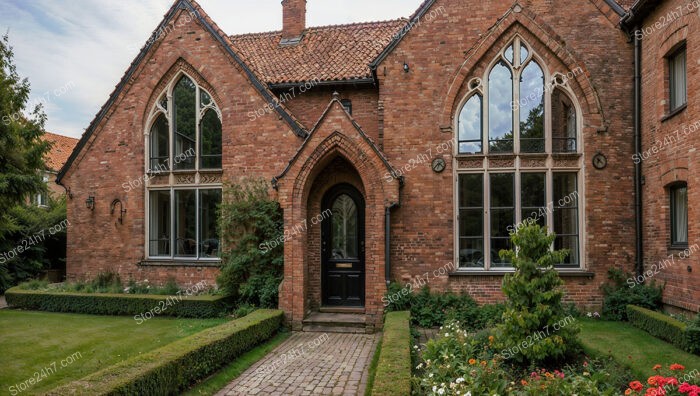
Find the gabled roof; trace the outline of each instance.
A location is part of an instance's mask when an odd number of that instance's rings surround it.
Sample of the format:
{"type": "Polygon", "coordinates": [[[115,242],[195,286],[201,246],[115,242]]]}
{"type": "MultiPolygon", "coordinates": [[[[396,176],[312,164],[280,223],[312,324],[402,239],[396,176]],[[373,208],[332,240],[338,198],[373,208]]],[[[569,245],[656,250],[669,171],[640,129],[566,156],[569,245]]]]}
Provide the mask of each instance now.
{"type": "Polygon", "coordinates": [[[396,20],[307,28],[299,44],[289,45],[281,45],[282,31],[230,36],[235,48],[262,79],[270,85],[306,82],[343,82],[372,79],[372,74],[368,65],[377,57],[402,29],[408,23],[406,18],[396,20]]]}
{"type": "Polygon", "coordinates": [[[403,176],[397,176],[396,170],[390,163],[386,155],[377,146],[374,142],[364,131],[352,116],[345,108],[340,101],[336,94],[329,103],[309,134],[290,161],[281,174],[272,179],[273,188],[277,189],[278,182],[287,175],[293,164],[300,158],[301,154],[323,122],[330,113],[334,105],[338,105],[345,116],[351,123],[355,130],[370,147],[375,154],[379,157],[385,167],[394,178],[399,180],[399,184],[403,184],[403,176]]]}
{"type": "Polygon", "coordinates": [[[41,139],[50,143],[51,143],[51,148],[49,152],[47,152],[44,158],[46,167],[47,170],[56,172],[62,168],[67,161],[73,150],[78,142],[78,139],[52,133],[48,132],[45,132],[41,139]]]}
{"type": "MultiPolygon", "coordinates": [[[[298,136],[305,137],[309,134],[298,121],[288,112],[284,106],[280,105],[270,90],[260,80],[233,49],[231,41],[208,15],[204,11],[195,0],[176,0],[150,37],[157,37],[160,32],[167,31],[167,26],[180,10],[189,11],[202,25],[223,47],[227,52],[241,68],[255,88],[261,95],[298,136]]],[[[84,133],[65,164],[58,173],[56,181],[59,184],[95,131],[129,82],[149,51],[158,41],[149,39],[133,61],[116,87],[84,133]]]]}

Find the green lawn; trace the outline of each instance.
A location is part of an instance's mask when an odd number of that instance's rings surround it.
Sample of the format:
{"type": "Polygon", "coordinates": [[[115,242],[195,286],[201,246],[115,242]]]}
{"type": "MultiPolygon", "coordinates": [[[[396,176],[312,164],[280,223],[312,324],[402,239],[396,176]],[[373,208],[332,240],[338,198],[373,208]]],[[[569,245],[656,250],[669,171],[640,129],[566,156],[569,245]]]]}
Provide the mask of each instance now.
{"type": "Polygon", "coordinates": [[[16,394],[9,388],[34,377],[41,380],[20,393],[34,394],[48,390],[138,354],[152,350],[179,339],[224,322],[229,319],[192,319],[154,318],[139,325],[132,317],[103,316],[7,310],[0,310],[0,393],[16,394]],[[67,358],[74,361],[62,367],[62,362],[67,358]],[[45,369],[46,376],[42,376],[41,369],[45,369]]]}
{"type": "Polygon", "coordinates": [[[656,364],[660,364],[666,367],[673,363],[678,363],[685,366],[687,372],[696,369],[700,370],[700,356],[687,353],[666,342],[652,336],[644,331],[624,322],[597,321],[585,319],[581,319],[581,331],[580,338],[587,352],[606,356],[611,355],[621,364],[629,366],[639,381],[653,375],[652,367],[656,364]]]}

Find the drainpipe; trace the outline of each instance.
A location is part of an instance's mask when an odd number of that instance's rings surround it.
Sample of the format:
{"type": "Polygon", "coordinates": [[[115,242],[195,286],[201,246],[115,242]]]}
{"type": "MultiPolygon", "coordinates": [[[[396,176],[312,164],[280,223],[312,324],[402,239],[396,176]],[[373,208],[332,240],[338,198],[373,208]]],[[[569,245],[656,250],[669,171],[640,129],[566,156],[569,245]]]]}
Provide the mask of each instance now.
{"type": "Polygon", "coordinates": [[[400,203],[392,203],[391,205],[385,208],[385,279],[387,287],[388,287],[390,283],[391,269],[390,242],[391,224],[391,210],[400,206],[400,203]]]}
{"type": "MultiPolygon", "coordinates": [[[[642,149],[641,93],[642,89],[641,71],[642,61],[642,37],[639,26],[636,26],[634,30],[634,132],[634,149],[635,153],[640,153],[642,149]]],[[[642,186],[643,182],[642,173],[642,164],[640,160],[635,166],[634,171],[635,208],[636,242],[636,269],[637,275],[641,275],[644,271],[643,250],[643,237],[642,232],[643,228],[642,221],[642,186]]]]}

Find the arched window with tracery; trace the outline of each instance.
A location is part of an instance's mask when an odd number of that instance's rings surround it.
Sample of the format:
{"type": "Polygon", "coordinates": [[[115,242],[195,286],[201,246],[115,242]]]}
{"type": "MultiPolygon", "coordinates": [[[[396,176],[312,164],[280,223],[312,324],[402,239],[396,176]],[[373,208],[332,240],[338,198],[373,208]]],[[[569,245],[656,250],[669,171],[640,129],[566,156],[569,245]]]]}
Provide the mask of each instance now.
{"type": "Polygon", "coordinates": [[[185,73],[179,73],[167,86],[159,96],[149,116],[145,136],[148,156],[146,165],[147,211],[147,255],[148,259],[197,260],[219,260],[219,240],[216,228],[216,207],[221,202],[222,134],[221,112],[210,94],[185,73]]]}
{"type": "Polygon", "coordinates": [[[527,218],[557,233],[553,248],[570,250],[567,258],[556,266],[563,268],[581,268],[582,224],[582,203],[578,193],[582,185],[580,145],[580,114],[568,80],[573,74],[550,73],[543,60],[524,39],[516,35],[511,42],[493,59],[482,76],[474,76],[468,83],[468,90],[459,107],[455,119],[456,151],[455,168],[457,188],[455,199],[456,224],[455,229],[456,257],[462,269],[469,270],[509,269],[512,264],[499,257],[499,250],[511,248],[510,236],[527,218]]]}

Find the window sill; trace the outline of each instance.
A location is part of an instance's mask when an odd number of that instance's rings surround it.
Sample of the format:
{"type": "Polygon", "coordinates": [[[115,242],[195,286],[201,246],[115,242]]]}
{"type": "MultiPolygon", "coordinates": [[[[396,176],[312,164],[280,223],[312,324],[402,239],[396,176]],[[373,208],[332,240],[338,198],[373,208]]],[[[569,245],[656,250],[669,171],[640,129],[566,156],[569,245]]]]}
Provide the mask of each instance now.
{"type": "Polygon", "coordinates": [[[685,111],[687,107],[687,103],[683,104],[683,105],[672,111],[668,114],[666,116],[662,117],[660,121],[663,123],[681,113],[685,111]]]}
{"type": "Polygon", "coordinates": [[[215,260],[192,260],[154,259],[148,259],[142,261],[138,263],[138,266],[145,267],[221,267],[223,262],[219,259],[215,260]]]}
{"type": "MultiPolygon", "coordinates": [[[[450,277],[455,276],[455,277],[464,276],[502,276],[514,273],[514,270],[458,270],[448,274],[450,277]]],[[[567,278],[587,278],[591,279],[595,277],[595,273],[582,270],[561,269],[557,271],[560,277],[567,278]]]]}
{"type": "Polygon", "coordinates": [[[675,245],[670,245],[667,250],[668,254],[678,254],[688,249],[690,245],[685,244],[681,245],[682,244],[679,244],[675,245]]]}
{"type": "Polygon", "coordinates": [[[556,159],[558,159],[581,158],[582,154],[578,152],[555,152],[557,153],[552,153],[552,157],[556,159]]]}

